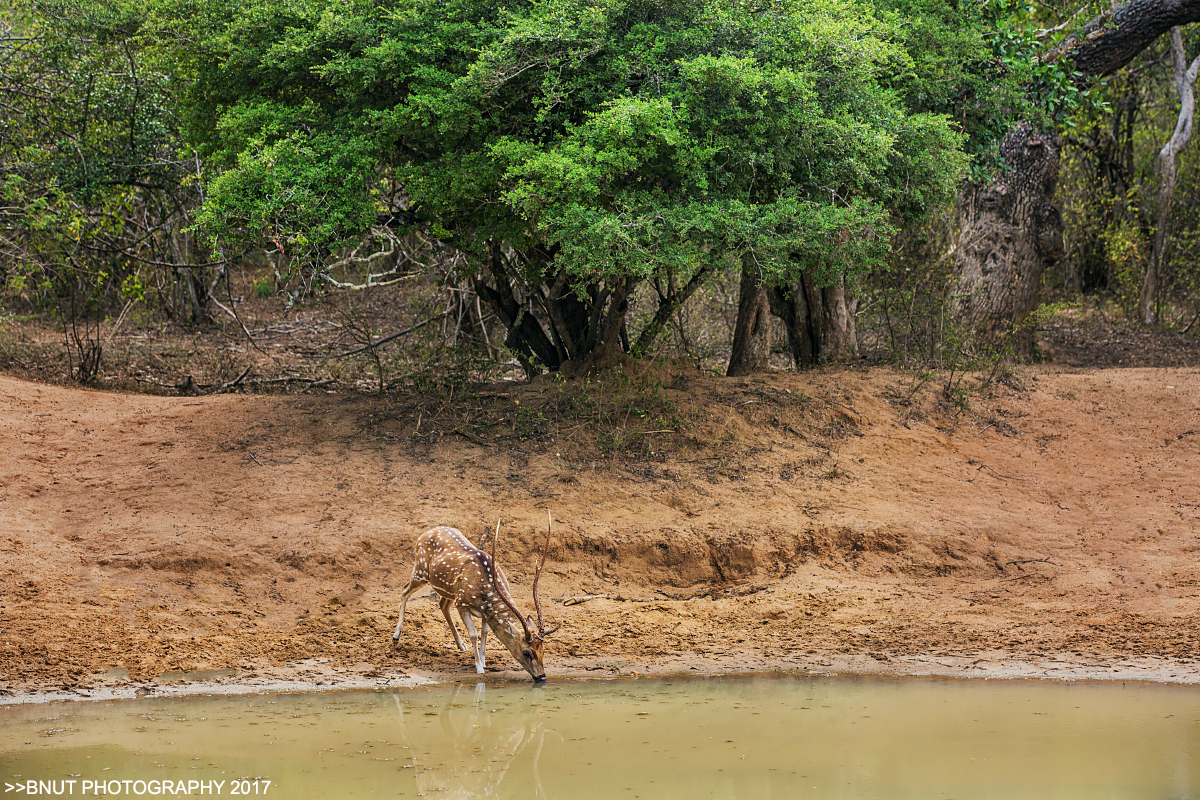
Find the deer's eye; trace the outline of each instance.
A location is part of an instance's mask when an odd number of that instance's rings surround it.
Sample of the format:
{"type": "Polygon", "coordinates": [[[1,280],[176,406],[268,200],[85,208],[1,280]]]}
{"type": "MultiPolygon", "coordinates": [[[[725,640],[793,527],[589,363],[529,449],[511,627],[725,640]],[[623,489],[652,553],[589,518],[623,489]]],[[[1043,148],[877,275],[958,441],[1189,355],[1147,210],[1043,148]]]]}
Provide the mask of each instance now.
{"type": "Polygon", "coordinates": [[[523,651],[523,656],[527,659],[533,660],[533,653],[529,650],[527,649],[523,651]]]}

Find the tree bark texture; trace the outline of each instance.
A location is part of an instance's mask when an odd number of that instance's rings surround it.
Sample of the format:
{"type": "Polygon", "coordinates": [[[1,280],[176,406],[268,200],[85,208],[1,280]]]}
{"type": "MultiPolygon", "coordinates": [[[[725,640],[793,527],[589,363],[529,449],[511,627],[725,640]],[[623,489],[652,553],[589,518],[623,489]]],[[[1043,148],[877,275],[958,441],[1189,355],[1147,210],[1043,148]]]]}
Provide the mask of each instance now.
{"type": "Polygon", "coordinates": [[[969,185],[959,195],[959,234],[955,259],[958,281],[951,305],[960,320],[990,341],[1011,341],[1018,353],[1028,355],[1032,347],[1032,331],[1015,331],[1037,305],[1042,274],[1063,252],[1061,215],[1052,202],[1058,175],[1058,145],[1053,136],[1035,131],[1026,121],[1009,132],[1000,148],[1006,169],[991,186],[969,185]]]}
{"type": "Polygon", "coordinates": [[[771,316],[768,287],[762,284],[760,270],[752,263],[752,256],[746,255],[743,260],[738,313],[734,334],[730,359],[726,374],[731,377],[748,375],[757,372],[766,371],[769,367],[771,316]]]}
{"type": "Polygon", "coordinates": [[[1062,55],[1070,59],[1074,68],[1085,78],[1100,77],[1112,74],[1130,63],[1139,53],[1172,28],[1200,21],[1200,0],[1130,0],[1114,7],[1111,11],[1092,20],[1077,33],[1067,38],[1046,60],[1051,60],[1056,55],[1062,55]]]}
{"type": "Polygon", "coordinates": [[[790,349],[797,369],[852,357],[857,353],[857,334],[855,322],[856,300],[848,297],[843,279],[831,286],[817,287],[808,275],[803,275],[790,286],[772,287],[769,292],[771,312],[783,321],[788,334],[790,349]]]}
{"type": "MultiPolygon", "coordinates": [[[[1037,305],[1043,273],[1061,254],[1061,215],[1052,202],[1058,167],[1058,146],[1053,136],[1032,130],[1028,122],[1019,122],[1007,136],[1000,147],[1005,168],[992,186],[968,185],[959,196],[959,244],[954,263],[958,274],[957,296],[953,305],[962,322],[990,338],[1007,337],[1037,305]]],[[[1043,59],[1067,58],[1083,80],[1115,73],[1171,28],[1200,20],[1200,0],[1128,0],[1088,23],[1043,59]]],[[[1019,353],[1032,350],[1033,331],[1023,330],[1014,342],[1019,353]]]]}
{"type": "Polygon", "coordinates": [[[1159,288],[1167,262],[1169,230],[1176,178],[1176,157],[1188,142],[1192,132],[1195,102],[1193,89],[1200,69],[1200,56],[1187,65],[1180,27],[1174,27],[1171,32],[1175,85],[1180,98],[1180,109],[1175,130],[1160,151],[1157,164],[1160,180],[1156,226],[1151,260],[1147,267],[1139,303],[1139,316],[1143,324],[1150,325],[1156,322],[1159,288]]]}
{"type": "Polygon", "coordinates": [[[625,332],[626,317],[629,309],[629,295],[635,285],[635,280],[623,275],[606,281],[609,285],[603,294],[608,305],[592,317],[600,322],[595,331],[592,346],[586,351],[577,353],[576,357],[562,365],[562,373],[570,378],[603,372],[628,363],[628,338],[625,332]]]}
{"type": "Polygon", "coordinates": [[[507,331],[505,345],[514,355],[521,364],[527,376],[531,378],[540,372],[541,368],[556,370],[561,363],[557,349],[531,311],[531,304],[524,298],[518,300],[505,264],[505,257],[498,246],[493,246],[487,263],[495,283],[495,289],[481,279],[476,282],[476,291],[495,312],[507,331]]]}

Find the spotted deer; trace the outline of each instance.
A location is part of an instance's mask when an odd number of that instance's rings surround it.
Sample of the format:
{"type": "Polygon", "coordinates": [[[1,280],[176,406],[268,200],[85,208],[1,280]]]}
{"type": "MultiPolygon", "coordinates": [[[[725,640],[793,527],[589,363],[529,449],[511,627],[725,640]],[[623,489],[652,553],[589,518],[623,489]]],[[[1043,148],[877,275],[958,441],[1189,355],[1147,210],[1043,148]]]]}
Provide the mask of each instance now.
{"type": "MultiPolygon", "coordinates": [[[[399,604],[400,618],[393,637],[393,643],[398,642],[403,627],[405,607],[410,596],[428,583],[440,597],[440,607],[457,645],[464,653],[467,649],[452,620],[450,609],[456,607],[471,641],[477,674],[485,670],[485,639],[490,629],[536,682],[546,681],[543,663],[543,638],[559,629],[545,630],[537,587],[546,554],[545,547],[533,581],[533,598],[537,614],[537,634],[530,630],[534,619],[522,615],[512,599],[507,582],[494,557],[477,548],[457,529],[440,525],[422,534],[417,541],[416,559],[412,575],[399,604]],[[481,620],[478,633],[474,623],[475,618],[481,620]]],[[[546,548],[551,534],[548,528],[546,548]]]]}

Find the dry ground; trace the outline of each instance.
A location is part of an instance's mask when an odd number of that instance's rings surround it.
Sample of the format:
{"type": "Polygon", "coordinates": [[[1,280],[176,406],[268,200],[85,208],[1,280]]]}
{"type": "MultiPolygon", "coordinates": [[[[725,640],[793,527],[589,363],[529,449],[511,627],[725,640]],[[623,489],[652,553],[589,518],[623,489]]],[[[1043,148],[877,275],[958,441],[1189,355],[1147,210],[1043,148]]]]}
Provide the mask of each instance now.
{"type": "MultiPolygon", "coordinates": [[[[478,542],[503,517],[501,555],[520,605],[531,611],[529,584],[548,509],[557,524],[541,589],[547,617],[563,627],[546,645],[549,675],[787,669],[1196,680],[1200,617],[1200,368],[1059,371],[1041,367],[973,399],[967,411],[944,403],[935,387],[887,370],[784,373],[735,381],[679,370],[629,384],[624,421],[588,394],[596,385],[545,378],[530,385],[497,384],[468,398],[352,395],[163,397],[78,390],[0,376],[0,689],[20,695],[41,689],[92,695],[114,688],[157,690],[165,673],[228,669],[237,684],[297,678],[315,684],[471,675],[470,658],[454,649],[432,598],[410,602],[407,632],[395,649],[390,638],[415,536],[435,524],[454,524],[478,542]]],[[[501,677],[519,677],[493,640],[491,661],[501,677]]]]}

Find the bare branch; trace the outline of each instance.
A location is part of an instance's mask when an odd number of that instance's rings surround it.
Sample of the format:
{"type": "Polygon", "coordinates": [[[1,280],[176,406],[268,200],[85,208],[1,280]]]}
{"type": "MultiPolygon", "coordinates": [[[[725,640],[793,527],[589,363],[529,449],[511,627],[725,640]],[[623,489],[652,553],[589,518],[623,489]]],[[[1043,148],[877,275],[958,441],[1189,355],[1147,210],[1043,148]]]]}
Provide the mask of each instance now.
{"type": "Polygon", "coordinates": [[[337,354],[321,355],[306,355],[305,358],[324,359],[331,359],[342,358],[369,350],[426,326],[431,323],[442,319],[449,315],[449,309],[441,314],[375,341],[352,350],[337,354]]]}

